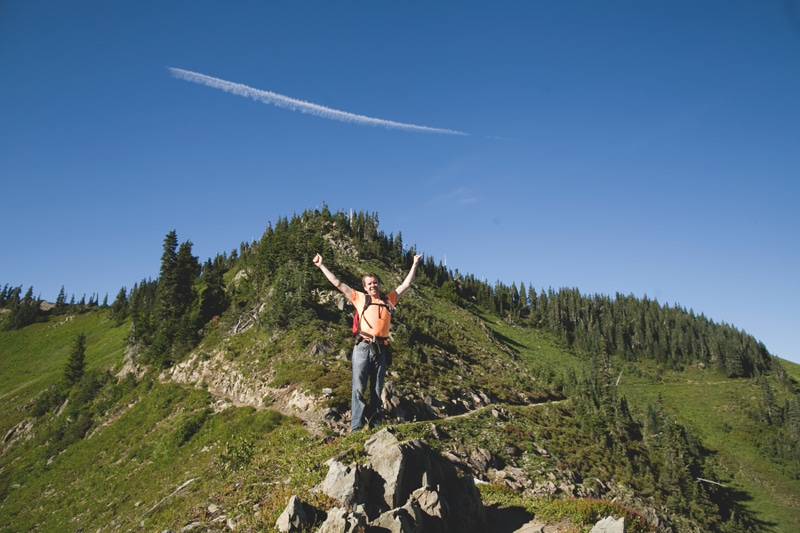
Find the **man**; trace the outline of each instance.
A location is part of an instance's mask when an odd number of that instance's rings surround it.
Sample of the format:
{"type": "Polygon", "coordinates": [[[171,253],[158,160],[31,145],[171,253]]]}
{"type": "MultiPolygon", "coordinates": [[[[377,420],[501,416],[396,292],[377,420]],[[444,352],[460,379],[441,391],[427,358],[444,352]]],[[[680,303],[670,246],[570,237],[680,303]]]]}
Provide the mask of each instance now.
{"type": "Polygon", "coordinates": [[[353,373],[351,409],[351,431],[357,431],[363,427],[367,418],[367,409],[371,417],[380,413],[381,399],[387,367],[387,346],[392,314],[399,298],[410,286],[414,278],[416,269],[422,255],[415,255],[410,271],[403,282],[392,292],[384,296],[381,291],[381,282],[379,277],[373,273],[365,275],[362,281],[365,293],[355,290],[339,280],[323,263],[322,255],[316,254],[313,261],[329,281],[351,301],[359,314],[358,335],[352,356],[352,369],[353,373]],[[369,381],[371,383],[369,405],[364,398],[369,381]],[[365,307],[368,297],[369,305],[365,307]]]}

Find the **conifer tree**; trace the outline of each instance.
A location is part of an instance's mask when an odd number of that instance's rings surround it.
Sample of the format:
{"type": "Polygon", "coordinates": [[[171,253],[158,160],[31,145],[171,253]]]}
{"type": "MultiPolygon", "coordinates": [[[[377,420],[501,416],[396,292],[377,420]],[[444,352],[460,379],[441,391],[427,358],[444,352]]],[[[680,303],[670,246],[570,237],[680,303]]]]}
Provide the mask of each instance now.
{"type": "Polygon", "coordinates": [[[782,424],[782,412],[778,405],[773,391],[766,377],[762,375],[755,378],[762,394],[760,414],[762,421],[768,425],[775,424],[782,424]]]}
{"type": "Polygon", "coordinates": [[[126,288],[122,287],[118,293],[116,298],[110,307],[110,314],[117,325],[121,324],[124,321],[128,314],[129,308],[129,303],[126,288]]]}
{"type": "Polygon", "coordinates": [[[37,321],[39,317],[39,300],[33,297],[33,288],[31,285],[22,300],[18,297],[21,292],[21,287],[15,289],[9,298],[7,305],[10,310],[9,315],[4,325],[4,330],[11,330],[20,329],[37,321]]]}
{"type": "Polygon", "coordinates": [[[228,303],[223,276],[223,268],[208,262],[203,269],[203,280],[205,281],[206,287],[201,296],[200,307],[200,317],[201,325],[205,324],[215,316],[221,315],[227,307],[228,303]]]}
{"type": "Polygon", "coordinates": [[[787,401],[785,422],[787,427],[788,434],[795,444],[800,444],[800,396],[795,396],[787,401]]]}
{"type": "Polygon", "coordinates": [[[188,241],[178,247],[177,233],[173,230],[167,234],[164,241],[161,266],[156,295],[156,314],[155,333],[150,349],[150,356],[153,361],[162,366],[168,366],[174,361],[174,355],[191,348],[196,340],[197,318],[199,311],[194,305],[195,301],[194,282],[200,272],[199,262],[191,253],[192,244],[188,241]]]}
{"type": "Polygon", "coordinates": [[[57,313],[63,311],[66,306],[66,295],[64,286],[62,285],[56,300],[55,305],[55,309],[57,313]]]}
{"type": "Polygon", "coordinates": [[[66,386],[69,387],[80,381],[83,376],[85,369],[85,348],[86,338],[84,333],[80,333],[76,339],[66,364],[64,372],[64,381],[66,386]]]}
{"type": "Polygon", "coordinates": [[[160,322],[164,323],[168,323],[176,316],[178,307],[177,297],[178,289],[178,277],[177,254],[178,240],[176,231],[172,230],[166,236],[164,240],[159,279],[158,278],[157,301],[158,309],[157,316],[160,322]]]}

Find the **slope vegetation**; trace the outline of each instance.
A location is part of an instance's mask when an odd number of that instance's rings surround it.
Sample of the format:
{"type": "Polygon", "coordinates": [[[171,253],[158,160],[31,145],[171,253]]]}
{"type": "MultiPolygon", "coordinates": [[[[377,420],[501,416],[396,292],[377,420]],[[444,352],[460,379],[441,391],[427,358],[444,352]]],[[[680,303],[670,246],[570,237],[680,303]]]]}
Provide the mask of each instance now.
{"type": "MultiPolygon", "coordinates": [[[[323,511],[335,503],[313,489],[325,478],[329,458],[359,462],[371,430],[347,436],[350,383],[350,310],[310,262],[316,251],[354,288],[365,271],[377,271],[389,286],[400,282],[415,250],[378,230],[377,215],[330,213],[325,209],[278,221],[260,240],[201,264],[173,233],[167,236],[160,277],[121,291],[112,305],[58,303],[46,312],[15,290],[3,289],[0,322],[0,430],[5,435],[0,453],[0,518],[8,531],[112,531],[180,529],[270,531],[292,494],[323,511]]],[[[798,366],[772,357],[750,337],[703,316],[630,297],[584,296],[574,289],[534,291],[530,285],[491,285],[443,268],[428,257],[394,317],[394,359],[387,383],[389,416],[383,423],[403,438],[421,438],[477,481],[493,522],[518,526],[535,518],[576,532],[609,514],[626,517],[630,531],[800,531],[800,496],[798,366]]]]}

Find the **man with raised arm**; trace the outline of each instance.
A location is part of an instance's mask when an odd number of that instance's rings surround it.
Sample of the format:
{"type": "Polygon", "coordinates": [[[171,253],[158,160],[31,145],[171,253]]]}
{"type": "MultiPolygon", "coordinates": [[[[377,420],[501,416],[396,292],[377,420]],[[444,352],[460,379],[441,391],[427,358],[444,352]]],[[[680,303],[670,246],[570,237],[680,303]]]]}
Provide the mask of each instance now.
{"type": "Polygon", "coordinates": [[[321,255],[316,254],[313,261],[329,281],[352,302],[359,316],[357,337],[352,356],[352,370],[351,431],[357,431],[363,427],[366,421],[380,414],[381,399],[387,367],[388,339],[392,314],[399,298],[410,286],[415,276],[415,272],[422,255],[415,255],[410,271],[402,283],[392,292],[386,295],[381,292],[381,282],[377,274],[369,273],[362,278],[364,293],[353,289],[341,281],[324,265],[321,255]],[[369,383],[370,395],[368,404],[365,395],[369,383]]]}

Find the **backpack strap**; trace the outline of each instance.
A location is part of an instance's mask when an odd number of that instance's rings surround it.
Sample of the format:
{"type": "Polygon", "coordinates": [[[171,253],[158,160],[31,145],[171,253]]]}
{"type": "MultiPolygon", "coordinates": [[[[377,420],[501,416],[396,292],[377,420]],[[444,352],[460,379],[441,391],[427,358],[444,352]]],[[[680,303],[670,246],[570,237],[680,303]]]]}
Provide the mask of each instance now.
{"type": "MultiPolygon", "coordinates": [[[[380,342],[385,344],[388,338],[376,336],[362,332],[361,327],[361,321],[362,319],[366,321],[364,314],[367,308],[372,304],[372,300],[370,294],[365,294],[365,303],[360,314],[357,316],[357,327],[355,334],[361,338],[375,342],[380,342]]],[[[381,304],[374,304],[377,305],[384,305],[390,314],[394,314],[394,307],[388,299],[382,296],[381,300],[381,304]]],[[[371,325],[367,320],[367,325],[371,327],[371,325]]]]}

